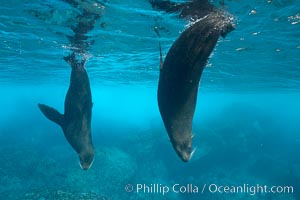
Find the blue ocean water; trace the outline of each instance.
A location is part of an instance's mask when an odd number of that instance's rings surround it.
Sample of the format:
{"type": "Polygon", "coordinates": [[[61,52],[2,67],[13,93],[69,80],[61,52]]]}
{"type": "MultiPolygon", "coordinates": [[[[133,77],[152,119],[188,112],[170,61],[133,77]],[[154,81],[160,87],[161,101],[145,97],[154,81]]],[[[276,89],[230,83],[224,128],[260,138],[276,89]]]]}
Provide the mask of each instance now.
{"type": "Polygon", "coordinates": [[[69,85],[70,67],[62,58],[74,50],[68,38],[73,35],[71,27],[76,25],[80,10],[63,1],[4,0],[0,6],[0,141],[0,199],[81,199],[222,199],[300,200],[300,104],[300,0],[269,0],[225,1],[225,7],[234,17],[236,29],[224,39],[220,38],[202,75],[193,127],[194,136],[193,145],[197,150],[190,162],[184,163],[177,157],[169,141],[158,110],[156,93],[159,74],[159,53],[158,42],[162,42],[162,49],[164,56],[188,23],[176,15],[153,10],[148,0],[131,0],[79,1],[82,7],[93,5],[94,11],[102,14],[88,34],[88,45],[85,55],[88,59],[86,66],[90,79],[93,98],[92,135],[96,153],[94,164],[88,171],[82,171],[78,164],[78,156],[65,139],[60,127],[46,119],[36,105],[41,102],[63,111],[64,99],[69,85]],[[160,39],[154,31],[155,26],[160,28],[160,39]],[[266,186],[268,190],[263,192],[258,186],[266,186]],[[243,191],[232,191],[239,186],[243,187],[243,191]],[[276,191],[270,191],[271,186],[276,186],[276,191]]]}

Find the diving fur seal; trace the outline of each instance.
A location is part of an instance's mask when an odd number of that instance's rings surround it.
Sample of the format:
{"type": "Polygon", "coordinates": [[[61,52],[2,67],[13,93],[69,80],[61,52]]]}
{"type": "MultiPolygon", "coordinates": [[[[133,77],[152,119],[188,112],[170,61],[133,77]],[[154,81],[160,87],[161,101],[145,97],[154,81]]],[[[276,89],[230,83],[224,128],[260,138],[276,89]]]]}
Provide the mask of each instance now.
{"type": "Polygon", "coordinates": [[[63,58],[69,63],[72,68],[71,76],[70,80],[70,84],[65,100],[64,110],[64,114],[59,113],[56,109],[43,104],[37,104],[42,113],[50,120],[56,123],[61,126],[66,139],[73,148],[79,155],[80,163],[81,168],[85,170],[89,169],[94,159],[94,148],[92,143],[91,130],[92,100],[90,85],[88,76],[84,66],[86,60],[82,60],[80,63],[76,58],[75,53],[63,58]]]}
{"type": "MultiPolygon", "coordinates": [[[[225,37],[227,33],[234,30],[234,24],[221,12],[217,11],[217,7],[212,9],[212,5],[208,4],[209,6],[207,10],[202,3],[202,9],[206,15],[199,19],[182,33],[172,46],[168,52],[164,62],[161,62],[157,97],[158,101],[159,110],[169,137],[174,149],[179,157],[185,162],[189,161],[194,152],[192,149],[192,123],[196,105],[199,82],[204,68],[207,63],[208,59],[218,40],[219,36],[225,37]]],[[[183,9],[186,7],[176,4],[177,8],[183,9]]],[[[187,7],[189,10],[193,11],[192,7],[187,7]]],[[[196,11],[201,13],[201,10],[196,11]]]]}

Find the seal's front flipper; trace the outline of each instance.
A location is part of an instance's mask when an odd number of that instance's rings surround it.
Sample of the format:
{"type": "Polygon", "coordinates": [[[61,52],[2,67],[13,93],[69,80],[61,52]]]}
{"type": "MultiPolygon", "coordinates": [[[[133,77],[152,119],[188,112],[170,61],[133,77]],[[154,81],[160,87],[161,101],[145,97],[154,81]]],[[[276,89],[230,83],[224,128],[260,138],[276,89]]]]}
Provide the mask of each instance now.
{"type": "Polygon", "coordinates": [[[55,109],[46,105],[42,104],[38,104],[38,106],[42,113],[50,120],[56,123],[61,126],[63,126],[63,120],[64,118],[62,114],[61,114],[55,109]]]}

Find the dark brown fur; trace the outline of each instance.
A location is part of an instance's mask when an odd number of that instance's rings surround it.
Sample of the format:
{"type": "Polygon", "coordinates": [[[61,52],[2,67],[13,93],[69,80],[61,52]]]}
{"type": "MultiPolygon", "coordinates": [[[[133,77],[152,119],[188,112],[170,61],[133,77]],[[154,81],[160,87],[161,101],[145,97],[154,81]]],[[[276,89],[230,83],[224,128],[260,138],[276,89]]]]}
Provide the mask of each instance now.
{"type": "Polygon", "coordinates": [[[50,120],[56,123],[61,126],[65,136],[67,140],[76,152],[78,153],[81,167],[85,170],[89,169],[93,161],[94,157],[94,148],[92,143],[91,130],[92,102],[91,92],[90,87],[89,79],[86,70],[84,69],[84,65],[85,61],[80,62],[75,59],[75,53],[65,58],[65,59],[72,67],[71,77],[70,81],[70,85],[65,99],[65,111],[63,115],[53,108],[43,104],[38,104],[39,107],[43,114],[50,120]]]}
{"type": "Polygon", "coordinates": [[[234,29],[233,25],[223,14],[216,12],[211,12],[200,20],[192,25],[184,31],[171,47],[161,68],[160,73],[158,89],[158,102],[159,108],[163,121],[171,142],[176,152],[181,159],[186,162],[190,159],[192,152],[192,123],[197,100],[197,96],[200,79],[204,68],[207,63],[208,59],[216,44],[220,35],[224,36],[229,32],[234,29]]]}

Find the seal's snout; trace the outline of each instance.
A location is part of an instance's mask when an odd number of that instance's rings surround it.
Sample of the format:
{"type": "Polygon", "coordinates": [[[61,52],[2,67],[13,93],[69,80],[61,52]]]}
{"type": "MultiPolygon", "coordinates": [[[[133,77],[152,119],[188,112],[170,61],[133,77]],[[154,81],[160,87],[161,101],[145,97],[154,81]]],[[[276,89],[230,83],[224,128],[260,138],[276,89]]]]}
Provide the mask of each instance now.
{"type": "Polygon", "coordinates": [[[79,158],[80,162],[79,163],[80,167],[84,170],[88,170],[92,165],[94,160],[94,153],[85,153],[83,154],[79,154],[79,158]]]}
{"type": "Polygon", "coordinates": [[[190,155],[186,154],[183,154],[181,157],[182,161],[187,162],[190,160],[190,155]]]}
{"type": "Polygon", "coordinates": [[[79,162],[80,167],[84,170],[87,170],[92,166],[93,162],[93,161],[90,163],[83,163],[79,162]]]}
{"type": "Polygon", "coordinates": [[[193,156],[195,152],[197,149],[196,147],[194,150],[190,150],[192,149],[190,147],[188,150],[182,153],[180,157],[184,162],[188,162],[193,156]]]}
{"type": "Polygon", "coordinates": [[[175,146],[175,150],[178,155],[182,161],[187,162],[191,159],[193,153],[191,145],[191,141],[190,144],[185,143],[178,145],[175,146]]]}

